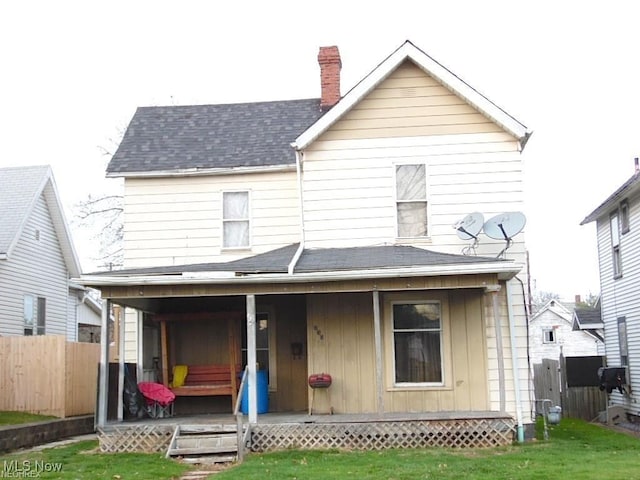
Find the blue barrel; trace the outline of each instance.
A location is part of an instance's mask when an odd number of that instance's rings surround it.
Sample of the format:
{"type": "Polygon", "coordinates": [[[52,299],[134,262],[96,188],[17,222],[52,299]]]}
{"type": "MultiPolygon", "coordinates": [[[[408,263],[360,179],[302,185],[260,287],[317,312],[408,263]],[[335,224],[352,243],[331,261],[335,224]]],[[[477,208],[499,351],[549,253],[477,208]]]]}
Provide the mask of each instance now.
{"type": "MultiPolygon", "coordinates": [[[[257,413],[261,414],[263,413],[267,413],[269,409],[268,370],[259,370],[256,372],[257,380],[257,413]]],[[[249,407],[248,388],[249,380],[246,380],[242,394],[240,409],[243,414],[248,414],[249,407]]]]}

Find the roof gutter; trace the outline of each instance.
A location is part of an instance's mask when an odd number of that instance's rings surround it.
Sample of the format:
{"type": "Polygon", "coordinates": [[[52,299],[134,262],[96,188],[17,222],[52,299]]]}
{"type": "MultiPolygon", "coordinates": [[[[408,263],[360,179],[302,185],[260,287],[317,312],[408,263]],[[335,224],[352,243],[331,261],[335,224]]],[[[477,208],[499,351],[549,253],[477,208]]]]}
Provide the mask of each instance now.
{"type": "Polygon", "coordinates": [[[293,275],[295,267],[303,252],[305,247],[305,235],[304,208],[303,195],[302,172],[302,157],[303,153],[299,150],[295,148],[295,143],[290,145],[295,149],[296,165],[297,178],[298,182],[299,196],[300,220],[300,239],[299,246],[291,260],[288,266],[288,275],[293,275]]]}
{"type": "Polygon", "coordinates": [[[186,272],[181,275],[147,275],[123,277],[119,276],[87,275],[75,280],[88,286],[172,285],[187,284],[228,284],[285,283],[304,283],[372,279],[411,277],[427,277],[451,275],[498,274],[500,279],[506,280],[512,278],[521,270],[521,264],[512,263],[505,265],[502,261],[471,265],[465,264],[387,268],[318,272],[298,273],[291,275],[287,273],[244,275],[237,273],[234,277],[233,272],[186,272]]]}
{"type": "Polygon", "coordinates": [[[116,178],[120,177],[129,178],[156,178],[173,177],[196,176],[227,175],[253,173],[267,173],[291,171],[296,167],[290,163],[283,165],[257,166],[240,167],[218,168],[195,168],[168,170],[145,171],[123,172],[107,172],[106,177],[111,178],[116,178]]]}

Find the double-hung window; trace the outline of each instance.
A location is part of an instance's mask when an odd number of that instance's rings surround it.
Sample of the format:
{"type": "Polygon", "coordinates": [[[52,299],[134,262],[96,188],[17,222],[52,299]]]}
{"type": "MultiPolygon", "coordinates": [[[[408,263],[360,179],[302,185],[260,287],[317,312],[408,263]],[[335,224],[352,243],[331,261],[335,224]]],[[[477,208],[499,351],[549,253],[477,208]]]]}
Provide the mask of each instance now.
{"type": "Polygon", "coordinates": [[[25,295],[23,301],[24,334],[28,336],[33,335],[45,335],[46,304],[46,299],[42,297],[37,297],[33,295],[25,295]]]}
{"type": "Polygon", "coordinates": [[[557,343],[556,333],[554,328],[546,328],[544,329],[543,330],[543,343],[550,344],[557,343]]]}
{"type": "Polygon", "coordinates": [[[423,164],[404,164],[402,165],[396,165],[396,198],[397,220],[397,236],[400,238],[408,238],[423,237],[427,236],[427,202],[426,179],[426,166],[423,164]]]}
{"type": "Polygon", "coordinates": [[[620,228],[618,212],[613,212],[610,217],[610,234],[612,251],[613,273],[614,278],[622,277],[622,265],[620,245],[620,228]]]}
{"type": "Polygon", "coordinates": [[[442,331],[441,304],[437,301],[424,301],[426,302],[392,303],[392,322],[394,357],[394,381],[395,385],[426,384],[442,385],[444,381],[443,376],[442,331]]]}
{"type": "Polygon", "coordinates": [[[223,192],[223,240],[222,244],[223,248],[248,248],[250,245],[250,200],[248,191],[234,191],[232,192],[223,192]]]}

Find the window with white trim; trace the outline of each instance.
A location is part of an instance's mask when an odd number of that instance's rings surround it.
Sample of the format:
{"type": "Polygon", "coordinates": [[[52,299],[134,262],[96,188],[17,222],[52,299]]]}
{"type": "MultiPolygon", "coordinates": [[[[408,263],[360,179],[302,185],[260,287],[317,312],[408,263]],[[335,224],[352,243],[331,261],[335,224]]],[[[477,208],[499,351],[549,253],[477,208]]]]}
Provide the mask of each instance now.
{"type": "Polygon", "coordinates": [[[554,328],[546,328],[544,329],[543,330],[543,343],[548,344],[552,344],[557,343],[557,338],[556,333],[554,328]]]}
{"type": "Polygon", "coordinates": [[[610,217],[610,232],[612,252],[613,272],[614,279],[622,276],[622,265],[620,245],[620,228],[618,212],[613,212],[610,217]]]}
{"type": "Polygon", "coordinates": [[[234,191],[232,192],[223,192],[223,239],[222,244],[223,248],[246,248],[250,246],[250,203],[248,191],[234,191]]]}
{"type": "Polygon", "coordinates": [[[400,238],[408,238],[423,237],[427,236],[427,203],[426,180],[426,166],[423,164],[404,164],[402,165],[396,165],[396,197],[397,219],[397,236],[400,238]]]}
{"type": "Polygon", "coordinates": [[[25,336],[38,335],[45,335],[46,306],[46,299],[42,297],[37,297],[33,295],[25,295],[23,301],[24,333],[25,336]]]}
{"type": "Polygon", "coordinates": [[[394,381],[395,385],[412,384],[433,384],[442,385],[444,381],[443,371],[441,303],[437,301],[427,301],[423,302],[392,303],[392,323],[394,358],[394,381]]]}

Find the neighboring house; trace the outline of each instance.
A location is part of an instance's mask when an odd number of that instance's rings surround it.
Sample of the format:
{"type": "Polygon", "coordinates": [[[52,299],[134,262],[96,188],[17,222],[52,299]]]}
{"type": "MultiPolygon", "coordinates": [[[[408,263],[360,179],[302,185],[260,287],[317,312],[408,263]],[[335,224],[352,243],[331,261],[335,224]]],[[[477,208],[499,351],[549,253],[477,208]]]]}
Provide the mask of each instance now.
{"type": "Polygon", "coordinates": [[[640,416],[640,410],[635,392],[640,391],[640,221],[640,168],[636,157],[634,175],[630,178],[582,221],[581,225],[596,221],[601,293],[601,314],[604,327],[604,335],[607,365],[611,367],[625,366],[627,370],[627,380],[631,387],[631,394],[624,395],[615,391],[609,396],[612,403],[623,406],[628,413],[640,416]]]}
{"type": "Polygon", "coordinates": [[[604,324],[602,320],[601,311],[600,298],[599,296],[595,306],[586,306],[576,307],[573,312],[572,329],[575,331],[580,331],[585,332],[592,336],[597,342],[598,350],[597,355],[605,355],[604,336],[604,324]]]}
{"type": "Polygon", "coordinates": [[[39,335],[50,334],[65,335],[70,342],[77,340],[77,318],[71,300],[74,291],[70,284],[70,277],[78,277],[81,271],[56,188],[50,166],[32,166],[0,169],[0,216],[3,224],[0,230],[0,335],[39,335]]]}
{"type": "Polygon", "coordinates": [[[602,341],[586,330],[574,330],[574,321],[577,317],[576,313],[582,313],[581,318],[586,319],[586,309],[580,308],[572,311],[556,300],[551,300],[531,318],[529,328],[530,360],[532,364],[539,364],[544,359],[558,360],[561,354],[567,357],[600,355],[602,341]]]}
{"type": "Polygon", "coordinates": [[[69,335],[69,340],[76,340],[81,342],[100,343],[100,332],[102,308],[102,304],[97,297],[96,292],[77,284],[71,282],[69,286],[68,320],[68,324],[67,328],[69,333],[75,332],[75,335],[69,335]]]}
{"type": "MultiPolygon", "coordinates": [[[[156,368],[163,382],[169,383],[173,365],[248,363],[251,379],[257,362],[268,371],[270,411],[306,411],[312,399],[306,380],[311,373],[331,373],[330,399],[335,413],[455,412],[459,415],[507,413],[523,426],[531,425],[526,347],[525,248],[523,234],[517,235],[504,257],[497,257],[506,244],[480,234],[476,257],[459,254],[470,243],[460,239],[452,225],[471,212],[481,211],[486,217],[525,209],[521,152],[530,134],[528,129],[410,42],[405,42],[341,98],[340,89],[340,58],[337,47],[320,48],[321,98],[238,104],[138,108],[107,170],[107,176],[125,178],[124,270],[83,276],[81,283],[99,288],[107,301],[129,307],[124,342],[126,361],[137,362],[140,376],[156,368]]],[[[256,422],[255,397],[250,393],[249,420],[256,422]]]]}

